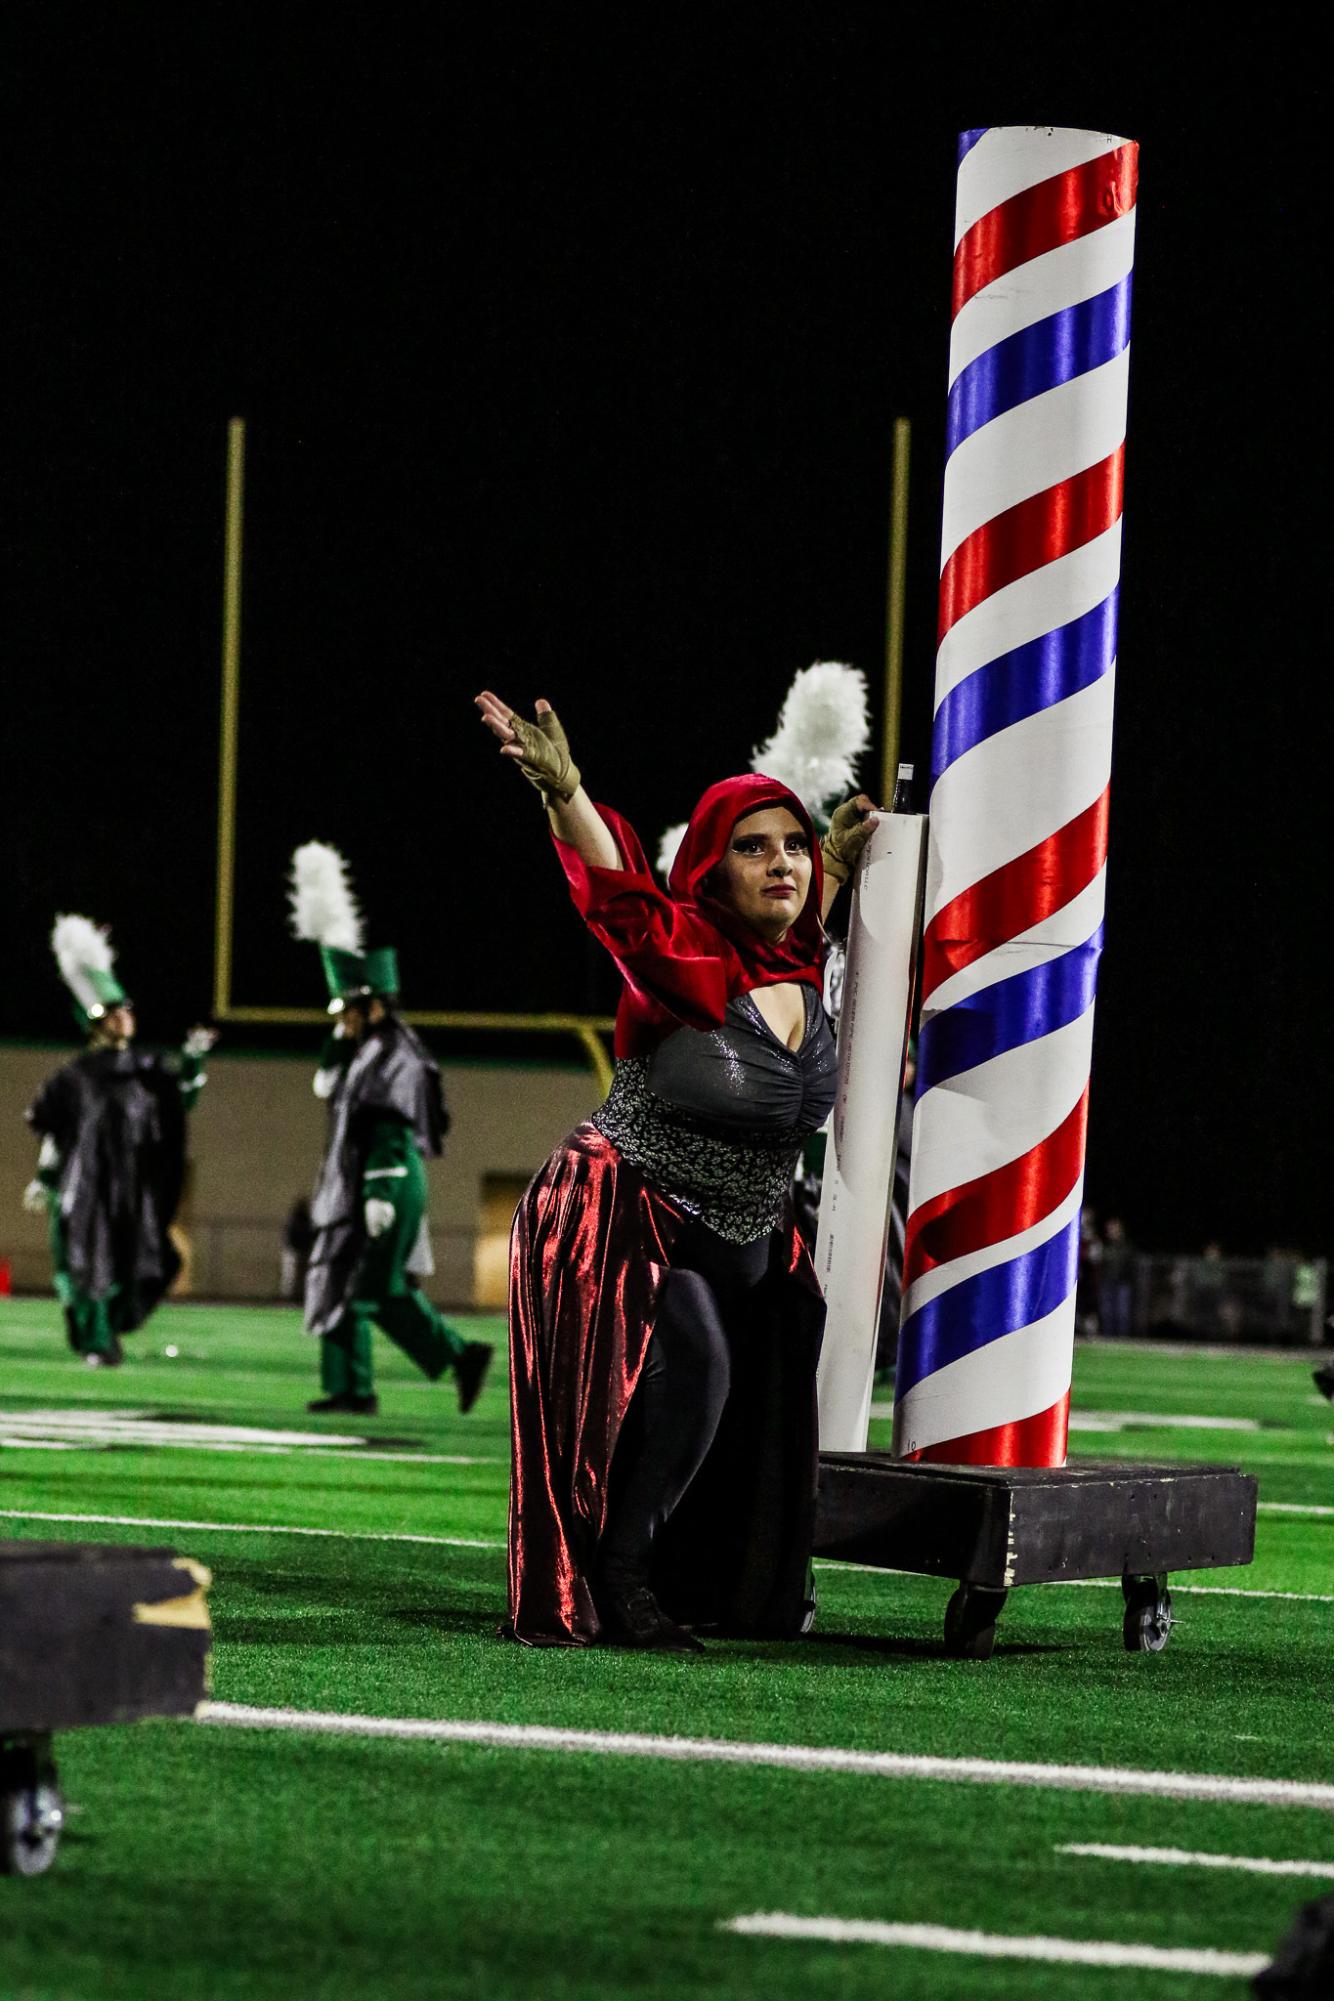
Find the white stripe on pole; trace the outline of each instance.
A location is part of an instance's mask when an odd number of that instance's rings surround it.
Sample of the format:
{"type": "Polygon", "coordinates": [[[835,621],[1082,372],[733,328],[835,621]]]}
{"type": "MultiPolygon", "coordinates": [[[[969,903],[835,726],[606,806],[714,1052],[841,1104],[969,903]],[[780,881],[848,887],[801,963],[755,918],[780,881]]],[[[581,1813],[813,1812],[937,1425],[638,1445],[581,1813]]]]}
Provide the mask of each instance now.
{"type": "Polygon", "coordinates": [[[988,988],[1011,974],[1057,956],[1090,938],[1104,918],[1106,873],[1105,864],[1092,881],[1065,905],[942,980],[932,991],[932,1007],[937,1013],[988,988]]]}
{"type": "Polygon", "coordinates": [[[914,1210],[960,1182],[992,1172],[1023,1156],[1060,1126],[1079,1101],[1088,1083],[1093,1019],[1092,1009],[1039,1042],[1025,1044],[936,1086],[928,1095],[931,1117],[924,1119],[921,1100],[914,1119],[911,1200],[914,1210]],[[960,1162],[967,1163],[967,1174],[960,1173],[960,1162]]]}
{"type": "Polygon", "coordinates": [[[913,1282],[904,1298],[902,1316],[905,1320],[919,1309],[965,1280],[1018,1258],[1060,1233],[1079,1213],[1082,1200],[1082,1184],[1077,1183],[1062,1203],[1030,1228],[961,1256],[945,1265],[930,1267],[913,1282]]]}
{"type": "Polygon", "coordinates": [[[925,1449],[946,1440],[987,1429],[1000,1399],[1005,1399],[1010,1421],[1017,1422],[1051,1408],[1070,1388],[1072,1368],[1071,1345],[1059,1339],[1070,1310],[1064,1301],[1053,1312],[1027,1326],[1004,1335],[928,1374],[904,1393],[895,1406],[895,1434],[898,1454],[925,1449]]]}
{"type": "Polygon", "coordinates": [[[1023,296],[1019,300],[984,289],[963,306],[954,322],[951,334],[949,381],[951,387],[964,368],[999,341],[1036,324],[1062,310],[1092,298],[1119,282],[1134,267],[1134,214],[1117,218],[1089,238],[1064,244],[1029,261],[1024,270],[1023,296]]]}
{"type": "Polygon", "coordinates": [[[948,460],[943,490],[941,559],[943,564],[967,537],[999,515],[1106,459],[1125,441],[1130,349],[1124,348],[1104,364],[1015,406],[985,423],[957,446],[948,460]]]}
{"type": "Polygon", "coordinates": [[[1055,624],[1072,622],[1101,604],[1118,585],[1123,527],[1119,518],[1107,530],[1044,567],[1028,573],[981,600],[950,629],[938,650],[935,699],[938,706],[958,683],[1003,654],[1042,638],[1055,624]]]}
{"type": "Polygon", "coordinates": [[[1034,185],[1033,153],[1035,136],[1042,144],[1042,178],[1049,178],[1089,163],[1125,143],[1118,136],[1074,128],[991,127],[960,163],[956,187],[955,246],[971,226],[994,208],[1034,185]]]}
{"type": "Polygon", "coordinates": [[[1055,705],[1029,715],[961,755],[937,780],[932,795],[932,818],[950,815],[950,840],[933,840],[928,857],[926,923],[959,894],[1024,854],[1097,802],[1109,783],[1111,768],[1111,731],[1116,674],[1114,665],[1089,685],[1055,705]]]}

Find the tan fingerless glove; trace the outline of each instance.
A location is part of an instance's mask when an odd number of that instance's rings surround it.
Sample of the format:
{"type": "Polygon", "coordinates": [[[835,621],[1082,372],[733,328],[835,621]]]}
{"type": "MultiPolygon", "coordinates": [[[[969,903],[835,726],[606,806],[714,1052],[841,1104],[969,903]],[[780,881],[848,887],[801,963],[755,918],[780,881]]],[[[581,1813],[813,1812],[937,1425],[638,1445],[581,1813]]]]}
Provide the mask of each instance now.
{"type": "Polygon", "coordinates": [[[839,884],[847,882],[874,830],[869,815],[873,810],[862,794],[837,807],[821,843],[822,861],[827,874],[839,884]]]}
{"type": "Polygon", "coordinates": [[[524,776],[534,785],[548,805],[555,799],[568,802],[581,785],[581,774],[571,758],[567,738],[554,711],[549,709],[530,722],[516,712],[509,714],[508,721],[523,755],[518,763],[524,776]]]}

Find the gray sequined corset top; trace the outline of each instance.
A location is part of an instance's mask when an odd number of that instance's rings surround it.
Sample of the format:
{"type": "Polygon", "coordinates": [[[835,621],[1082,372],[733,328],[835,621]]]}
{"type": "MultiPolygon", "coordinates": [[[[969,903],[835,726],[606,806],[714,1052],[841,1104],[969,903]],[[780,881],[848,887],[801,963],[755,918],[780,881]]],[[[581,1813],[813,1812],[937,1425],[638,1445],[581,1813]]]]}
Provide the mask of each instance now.
{"type": "Polygon", "coordinates": [[[607,1100],[593,1116],[593,1124],[676,1205],[731,1242],[747,1243],[775,1228],[783,1216],[800,1145],[823,1124],[833,1106],[836,1077],[835,1043],[817,994],[805,988],[806,1028],[800,1048],[790,1051],[771,1030],[748,994],[730,1002],[723,1024],[715,1031],[677,1030],[647,1058],[621,1059],[607,1100]]]}

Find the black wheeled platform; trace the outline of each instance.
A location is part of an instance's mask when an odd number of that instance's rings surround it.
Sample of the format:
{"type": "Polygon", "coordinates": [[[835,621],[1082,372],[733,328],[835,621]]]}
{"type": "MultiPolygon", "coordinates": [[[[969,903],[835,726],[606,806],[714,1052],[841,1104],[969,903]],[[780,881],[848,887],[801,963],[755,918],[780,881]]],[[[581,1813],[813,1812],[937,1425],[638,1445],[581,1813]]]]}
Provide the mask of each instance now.
{"type": "Polygon", "coordinates": [[[210,1580],[205,1569],[171,1549],[20,1541],[0,1543],[0,1873],[38,1874],[53,1861],[64,1819],[52,1746],[54,1730],[162,1716],[192,1716],[207,1691],[210,1626],[205,1596],[210,1580]]]}
{"type": "Polygon", "coordinates": [[[993,1648],[995,1624],[1009,1588],[1025,1584],[1119,1577],[1124,1586],[1124,1642],[1130,1651],[1160,1651],[1172,1625],[1168,1572],[1247,1564],[1253,1557],[1257,1483],[1237,1469],[1203,1465],[1084,1461],[1059,1469],[980,1467],[914,1463],[870,1453],[821,1455],[814,1554],[877,1567],[956,1579],[959,1584],[946,1613],[946,1649],[963,1657],[986,1658],[993,1648]]]}

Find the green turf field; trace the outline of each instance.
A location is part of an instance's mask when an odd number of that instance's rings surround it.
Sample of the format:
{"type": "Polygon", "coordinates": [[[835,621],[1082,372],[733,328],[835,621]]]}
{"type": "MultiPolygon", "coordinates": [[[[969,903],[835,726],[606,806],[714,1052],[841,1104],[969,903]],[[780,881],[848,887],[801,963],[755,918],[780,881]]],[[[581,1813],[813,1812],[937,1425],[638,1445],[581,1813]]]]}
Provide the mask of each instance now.
{"type": "MultiPolygon", "coordinates": [[[[352,1422],[307,1417],[315,1357],[290,1310],[163,1309],[118,1372],[88,1373],[66,1354],[52,1302],[0,1303],[0,1535],[172,1544],[213,1568],[214,1696],[220,1704],[616,1733],[1334,1783],[1330,1642],[1334,1632],[1334,1417],[1299,1360],[1083,1347],[1076,1367],[1074,1452],[1219,1461],[1260,1473],[1262,1512],[1254,1567],[1176,1580],[1178,1625],[1163,1655],[1126,1655],[1115,1587],[1040,1587],[1012,1593],[989,1663],[951,1662],[938,1648],[946,1584],[822,1565],[817,1633],[799,1646],[713,1645],[701,1659],[527,1650],[499,1643],[507,1473],[506,1391],[498,1373],[468,1420],[385,1345],[380,1352],[381,1416],[352,1422]],[[143,1445],[185,1423],[327,1435],[322,1444],[226,1438],[143,1445]],[[1147,1425],[1163,1416],[1228,1419],[1245,1428],[1147,1425]]],[[[1060,1854],[1072,1843],[1334,1864],[1334,1813],[1312,1806],[1109,1794],[1085,1782],[1018,1785],[628,1754],[614,1746],[400,1741],[282,1729],[158,1723],[69,1734],[58,1741],[63,1786],[76,1811],[55,1869],[41,1879],[0,1879],[0,2001],[296,2001],[296,1997],[580,1996],[1009,1997],[1245,1995],[1245,1978],[945,1954],[916,1945],[777,1940],[723,1930],[732,1918],[767,1912],[1247,1954],[1272,1949],[1296,1904],[1334,1889],[1331,1880],[1060,1854]]]]}

